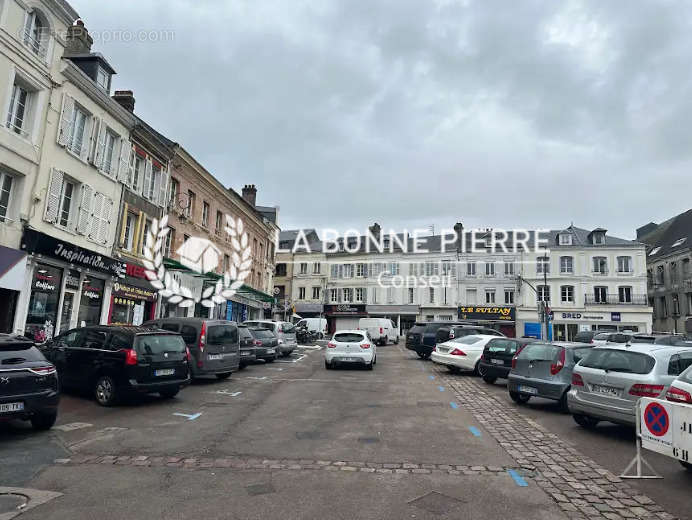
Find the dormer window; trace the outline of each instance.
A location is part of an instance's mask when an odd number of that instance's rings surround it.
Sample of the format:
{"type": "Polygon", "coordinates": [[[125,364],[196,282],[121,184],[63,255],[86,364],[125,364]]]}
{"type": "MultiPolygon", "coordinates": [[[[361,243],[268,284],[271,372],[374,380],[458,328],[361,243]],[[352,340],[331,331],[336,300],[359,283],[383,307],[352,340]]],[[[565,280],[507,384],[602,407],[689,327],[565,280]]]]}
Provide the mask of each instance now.
{"type": "Polygon", "coordinates": [[[687,238],[685,237],[678,239],[677,241],[673,243],[671,247],[676,247],[680,246],[684,243],[685,243],[687,238]]]}
{"type": "Polygon", "coordinates": [[[46,57],[47,52],[48,34],[48,25],[41,14],[35,10],[27,13],[23,37],[23,42],[33,53],[42,58],[46,57]]]}
{"type": "Polygon", "coordinates": [[[571,245],[573,244],[572,239],[572,234],[568,233],[560,233],[558,239],[558,245],[563,246],[571,245]]]}
{"type": "Polygon", "coordinates": [[[96,81],[98,87],[107,92],[111,91],[110,90],[110,75],[103,67],[99,66],[97,70],[96,81]]]}
{"type": "Polygon", "coordinates": [[[596,245],[601,245],[605,244],[605,233],[601,232],[595,232],[593,235],[593,244],[596,245]]]}

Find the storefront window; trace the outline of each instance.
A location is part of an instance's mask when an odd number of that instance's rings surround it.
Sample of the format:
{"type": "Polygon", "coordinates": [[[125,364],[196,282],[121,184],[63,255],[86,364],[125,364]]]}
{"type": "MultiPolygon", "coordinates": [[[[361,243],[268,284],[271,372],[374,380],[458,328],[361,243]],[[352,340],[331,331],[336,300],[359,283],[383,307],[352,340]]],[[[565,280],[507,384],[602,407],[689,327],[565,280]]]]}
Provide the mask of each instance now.
{"type": "Polygon", "coordinates": [[[100,321],[101,312],[105,282],[104,280],[88,276],[82,283],[82,289],[79,308],[78,321],[78,326],[87,325],[98,325],[100,321]]]}
{"type": "Polygon", "coordinates": [[[28,314],[25,329],[27,336],[31,337],[38,342],[43,342],[53,338],[57,317],[59,300],[62,282],[62,270],[45,264],[37,264],[35,268],[32,283],[28,314]]]}

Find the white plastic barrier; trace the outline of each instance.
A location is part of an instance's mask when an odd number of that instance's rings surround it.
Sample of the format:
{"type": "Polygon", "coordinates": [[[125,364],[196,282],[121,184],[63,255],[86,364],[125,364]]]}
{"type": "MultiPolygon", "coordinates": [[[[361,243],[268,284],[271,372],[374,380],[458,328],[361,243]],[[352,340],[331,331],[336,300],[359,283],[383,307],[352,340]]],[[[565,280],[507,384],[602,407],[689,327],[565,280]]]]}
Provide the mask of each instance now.
{"type": "Polygon", "coordinates": [[[634,459],[625,470],[621,476],[623,478],[660,478],[646,460],[641,456],[641,449],[652,451],[688,463],[692,463],[692,406],[684,404],[649,398],[641,398],[637,404],[637,453],[634,459]],[[647,466],[654,475],[643,475],[642,470],[643,465],[647,466]],[[629,471],[636,465],[636,474],[628,475],[629,471]]]}

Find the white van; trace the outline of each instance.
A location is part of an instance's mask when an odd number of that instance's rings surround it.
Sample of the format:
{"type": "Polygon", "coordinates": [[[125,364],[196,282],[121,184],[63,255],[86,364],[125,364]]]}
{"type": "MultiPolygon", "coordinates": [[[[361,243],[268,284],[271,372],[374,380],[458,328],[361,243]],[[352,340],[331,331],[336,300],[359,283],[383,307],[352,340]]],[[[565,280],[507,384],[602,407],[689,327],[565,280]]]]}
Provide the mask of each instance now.
{"type": "Polygon", "coordinates": [[[360,318],[358,326],[359,330],[363,330],[368,332],[373,341],[381,345],[387,345],[389,342],[398,343],[399,339],[398,332],[398,328],[390,319],[382,318],[360,318]]]}
{"type": "Polygon", "coordinates": [[[321,339],[327,336],[328,331],[326,318],[303,318],[295,324],[295,328],[303,327],[305,326],[309,331],[313,331],[317,332],[321,335],[319,339],[321,339]]]}

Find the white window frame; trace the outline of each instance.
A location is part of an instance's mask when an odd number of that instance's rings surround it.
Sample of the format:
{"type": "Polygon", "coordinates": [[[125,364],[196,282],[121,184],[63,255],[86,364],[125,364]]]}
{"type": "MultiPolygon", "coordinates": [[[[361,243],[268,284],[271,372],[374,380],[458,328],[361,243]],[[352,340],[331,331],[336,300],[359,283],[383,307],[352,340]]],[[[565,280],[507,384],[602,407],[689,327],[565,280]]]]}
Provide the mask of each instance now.
{"type": "Polygon", "coordinates": [[[0,223],[11,222],[15,221],[11,217],[13,205],[12,202],[13,197],[12,195],[13,191],[16,191],[17,179],[16,177],[3,170],[0,170],[0,223]],[[3,194],[5,191],[5,185],[9,180],[9,188],[7,191],[7,200],[6,205],[2,206],[3,194]]]}
{"type": "Polygon", "coordinates": [[[561,303],[574,303],[575,287],[571,285],[564,285],[560,287],[561,297],[561,303]]]}
{"type": "Polygon", "coordinates": [[[206,228],[208,228],[209,220],[210,205],[207,201],[203,201],[202,222],[202,226],[206,228]]]}
{"type": "Polygon", "coordinates": [[[495,304],[496,302],[496,291],[493,287],[493,289],[485,289],[485,303],[488,304],[495,304]]]}
{"type": "Polygon", "coordinates": [[[511,261],[507,262],[507,260],[504,264],[504,272],[505,276],[513,276],[515,273],[515,262],[511,261]]]}
{"type": "Polygon", "coordinates": [[[71,178],[64,176],[60,192],[60,196],[58,210],[58,216],[55,225],[63,229],[72,230],[74,226],[75,205],[79,184],[71,178]],[[70,195],[67,222],[62,224],[64,210],[64,206],[66,198],[66,189],[67,185],[71,185],[72,187],[70,195]]]}
{"type": "Polygon", "coordinates": [[[101,159],[101,171],[110,176],[116,176],[118,169],[120,156],[118,142],[120,142],[122,147],[127,145],[119,138],[121,137],[109,128],[106,128],[104,136],[104,141],[103,156],[101,159]],[[108,161],[107,159],[110,152],[110,158],[108,161]]]}
{"type": "Polygon", "coordinates": [[[631,256],[617,256],[617,265],[618,273],[633,273],[633,260],[631,256]]]}
{"type": "Polygon", "coordinates": [[[486,277],[495,277],[496,273],[495,268],[495,261],[485,262],[485,271],[486,277]]]}
{"type": "Polygon", "coordinates": [[[127,212],[125,219],[124,239],[123,244],[123,250],[130,252],[132,252],[134,247],[134,233],[137,219],[137,215],[127,212]],[[130,220],[131,218],[131,225],[127,225],[130,220]]]}
{"type": "Polygon", "coordinates": [[[306,262],[302,262],[298,265],[300,265],[299,270],[299,274],[304,275],[308,274],[308,263],[306,262]]]}
{"type": "Polygon", "coordinates": [[[592,273],[596,274],[603,275],[608,273],[608,258],[603,256],[593,256],[592,259],[592,273]],[[603,269],[600,268],[603,266],[603,269]]]}
{"type": "Polygon", "coordinates": [[[339,290],[335,288],[331,289],[330,290],[330,300],[333,304],[334,303],[338,302],[338,296],[339,290]]]}
{"type": "Polygon", "coordinates": [[[143,227],[141,235],[141,243],[139,244],[140,248],[139,254],[144,257],[144,250],[146,246],[147,239],[147,235],[150,229],[152,224],[152,220],[148,219],[149,218],[144,217],[143,222],[143,227]]]}
{"type": "Polygon", "coordinates": [[[76,102],[75,101],[73,109],[70,134],[66,149],[74,155],[83,160],[84,158],[85,147],[88,147],[90,141],[89,136],[90,121],[92,116],[87,110],[76,102]],[[77,122],[80,115],[83,116],[84,122],[81,138],[79,142],[79,148],[75,149],[77,144],[76,139],[77,122]]]}
{"type": "Polygon", "coordinates": [[[45,63],[47,59],[51,39],[50,34],[51,29],[42,13],[40,14],[34,9],[27,11],[23,30],[22,31],[21,40],[24,46],[28,48],[33,54],[37,56],[45,63]],[[41,23],[42,27],[37,39],[35,34],[37,21],[41,23]]]}
{"type": "Polygon", "coordinates": [[[313,274],[320,274],[321,272],[321,263],[319,262],[314,262],[313,265],[313,274]]]}
{"type": "Polygon", "coordinates": [[[298,292],[298,299],[301,300],[305,300],[306,296],[306,288],[304,287],[299,287],[298,292]]]}
{"type": "Polygon", "coordinates": [[[543,301],[544,297],[546,302],[550,302],[551,294],[550,285],[538,285],[537,288],[537,300],[538,302],[543,301]]]}
{"type": "Polygon", "coordinates": [[[342,292],[343,294],[343,301],[346,303],[353,303],[353,289],[351,288],[344,288],[342,292]]]}
{"type": "Polygon", "coordinates": [[[315,300],[320,300],[320,297],[321,287],[317,286],[313,286],[312,289],[312,299],[315,300]]]}
{"type": "Polygon", "coordinates": [[[632,303],[633,299],[633,286],[618,286],[618,301],[621,303],[632,303]]]}
{"type": "Polygon", "coordinates": [[[507,305],[513,305],[515,302],[515,290],[513,289],[504,289],[504,303],[507,305]]]}
{"type": "Polygon", "coordinates": [[[568,233],[560,233],[559,235],[558,244],[561,246],[571,245],[573,244],[573,240],[572,234],[568,233]]]}
{"type": "Polygon", "coordinates": [[[357,263],[356,266],[356,276],[357,278],[361,278],[365,276],[365,264],[363,263],[357,263]]]}
{"type": "Polygon", "coordinates": [[[550,274],[550,258],[542,256],[536,259],[536,274],[550,274]]]}
{"type": "Polygon", "coordinates": [[[26,139],[30,139],[33,128],[33,122],[38,93],[37,89],[26,81],[20,76],[15,74],[11,87],[6,115],[5,126],[9,132],[26,139]],[[21,126],[16,125],[20,105],[18,95],[19,91],[24,91],[26,95],[22,109],[21,126]]]}
{"type": "Polygon", "coordinates": [[[356,288],[355,291],[355,301],[358,302],[363,302],[364,290],[363,288],[356,288]]]}
{"type": "Polygon", "coordinates": [[[477,269],[476,268],[476,262],[468,262],[467,265],[467,276],[471,277],[475,277],[477,269]]]}
{"type": "Polygon", "coordinates": [[[560,256],[560,274],[574,274],[574,257],[570,256],[560,256]]]}
{"type": "Polygon", "coordinates": [[[108,93],[110,92],[110,75],[102,65],[98,65],[97,69],[96,80],[96,85],[103,90],[108,93]],[[102,76],[105,80],[105,84],[100,81],[102,76]]]}

